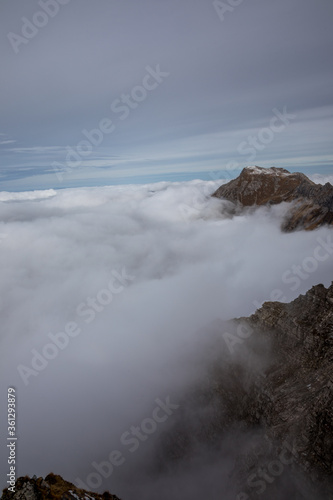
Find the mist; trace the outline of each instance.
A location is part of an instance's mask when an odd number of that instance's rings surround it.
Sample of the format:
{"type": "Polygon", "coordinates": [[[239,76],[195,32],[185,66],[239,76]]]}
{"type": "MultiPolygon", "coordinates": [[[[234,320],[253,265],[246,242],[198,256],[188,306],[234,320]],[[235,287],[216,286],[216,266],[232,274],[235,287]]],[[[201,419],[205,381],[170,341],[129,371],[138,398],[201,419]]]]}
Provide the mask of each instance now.
{"type": "MultiPolygon", "coordinates": [[[[72,482],[83,482],[91,490],[103,492],[108,489],[122,498],[202,498],[205,491],[209,498],[227,497],[229,475],[234,466],[237,437],[228,436],[211,451],[202,446],[175,471],[163,465],[150,476],[157,445],[184,413],[184,395],[203,380],[206,374],[205,331],[208,324],[251,314],[266,300],[290,301],[316,284],[330,285],[333,255],[326,249],[332,231],[324,227],[314,231],[280,232],[281,221],[288,208],[286,204],[233,215],[227,202],[209,197],[222,181],[193,181],[189,182],[38,191],[23,193],[0,193],[1,339],[1,393],[14,386],[17,392],[18,475],[44,476],[51,471],[72,482]],[[318,245],[327,256],[321,261],[314,259],[318,245]],[[93,465],[103,463],[105,478],[93,465]],[[141,438],[132,428],[140,426],[141,438]]],[[[1,468],[6,471],[7,455],[4,445],[1,449],[1,468]]],[[[243,447],[253,436],[244,435],[238,444],[243,447]]],[[[3,417],[0,427],[4,432],[6,423],[3,417]]]]}

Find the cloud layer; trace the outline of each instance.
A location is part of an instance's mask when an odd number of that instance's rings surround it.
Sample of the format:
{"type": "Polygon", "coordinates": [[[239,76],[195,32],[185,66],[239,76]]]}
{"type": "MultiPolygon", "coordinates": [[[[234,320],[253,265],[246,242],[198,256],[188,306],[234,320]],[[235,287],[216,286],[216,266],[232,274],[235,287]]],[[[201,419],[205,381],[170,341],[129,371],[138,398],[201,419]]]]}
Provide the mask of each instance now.
{"type": "MultiPolygon", "coordinates": [[[[173,404],[177,404],[178,396],[201,375],[199,367],[184,362],[185,357],[199,349],[202,340],[197,332],[215,319],[226,319],[251,314],[262,301],[273,299],[289,301],[318,283],[330,284],[332,277],[332,254],[328,252],[331,231],[325,227],[313,232],[280,233],[280,221],[288,205],[264,208],[232,218],[224,202],[209,197],[221,182],[194,181],[186,183],[161,183],[148,185],[77,189],[17,194],[1,193],[0,201],[1,331],[1,393],[5,394],[8,386],[16,386],[18,402],[18,474],[43,475],[53,471],[72,481],[79,477],[84,481],[93,470],[92,463],[106,460],[112,450],[121,450],[127,462],[113,472],[112,481],[99,487],[103,491],[107,487],[120,496],[123,490],[121,484],[126,471],[138,465],[160,431],[167,428],[174,415],[169,415],[166,423],[158,422],[154,436],[141,442],[138,450],[132,453],[121,442],[121,436],[153,415],[157,399],[163,402],[169,395],[173,404]],[[49,356],[46,362],[33,360],[37,353],[49,356]],[[44,347],[56,338],[62,348],[44,347]],[[325,259],[315,260],[318,244],[322,249],[319,255],[327,254],[325,259]]],[[[6,455],[2,446],[1,469],[7,470],[6,455]]],[[[0,427],[6,435],[4,417],[0,427]]]]}

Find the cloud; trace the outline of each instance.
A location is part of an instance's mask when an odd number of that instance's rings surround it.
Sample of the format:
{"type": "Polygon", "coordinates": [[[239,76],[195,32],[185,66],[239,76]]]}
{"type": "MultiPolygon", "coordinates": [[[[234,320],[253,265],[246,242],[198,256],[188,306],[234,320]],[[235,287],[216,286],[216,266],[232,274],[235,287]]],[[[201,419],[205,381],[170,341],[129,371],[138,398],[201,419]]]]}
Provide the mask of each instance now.
{"type": "Polygon", "coordinates": [[[4,145],[11,144],[17,142],[14,140],[3,140],[5,141],[0,141],[0,145],[4,145]]]}
{"type": "Polygon", "coordinates": [[[49,190],[36,191],[20,192],[16,192],[12,193],[3,191],[4,192],[0,192],[0,202],[19,201],[25,201],[29,200],[31,201],[48,198],[56,195],[56,191],[51,189],[49,190]]]}
{"type": "Polygon", "coordinates": [[[314,175],[310,175],[309,178],[316,183],[321,184],[326,184],[327,182],[333,185],[333,175],[325,175],[327,176],[316,174],[312,174],[314,175]]]}
{"type": "MultiPolygon", "coordinates": [[[[2,328],[1,347],[1,395],[6,394],[7,387],[14,386],[18,392],[18,474],[43,475],[53,471],[72,481],[79,477],[84,481],[92,471],[92,463],[106,460],[112,450],[121,450],[127,462],[113,472],[111,480],[103,483],[100,490],[108,488],[121,497],[130,472],[140,464],[160,433],[171,423],[173,415],[133,454],[121,442],[122,434],[152,416],[158,398],[163,401],[169,396],[176,405],[184,391],[200,377],[201,372],[195,363],[184,363],[184,357],[199,349],[203,339],[196,332],[215,319],[226,319],[249,314],[256,309],[256,303],[269,299],[278,288],[288,302],[318,282],[328,285],[331,281],[332,254],[297,283],[282,277],[312,256],[320,238],[325,242],[332,231],[324,227],[313,232],[280,233],[280,222],[288,205],[265,208],[232,218],[224,202],[210,197],[221,181],[194,181],[185,183],[162,182],[155,184],[63,190],[15,194],[1,192],[0,211],[0,234],[7,234],[0,241],[1,303],[2,328]],[[76,335],[66,334],[68,342],[40,371],[32,365],[34,355],[48,352],[52,358],[52,348],[45,349],[52,336],[69,331],[73,321],[81,331],[76,335]],[[36,372],[28,376],[26,385],[16,368],[20,364],[36,372]],[[114,281],[123,272],[132,279],[114,281]]],[[[154,484],[145,483],[146,498],[153,498],[154,484]]],[[[6,451],[1,449],[2,470],[6,470],[6,451]]],[[[2,417],[0,425],[6,435],[6,423],[2,417]]],[[[210,472],[213,478],[218,472],[215,466],[210,472]]],[[[160,484],[168,484],[167,478],[162,476],[160,484]]],[[[129,492],[127,498],[137,498],[129,492]]]]}
{"type": "MultiPolygon", "coordinates": [[[[41,154],[47,152],[59,152],[57,151],[64,152],[66,148],[59,146],[34,146],[32,147],[23,147],[11,148],[10,150],[11,152],[20,153],[25,153],[23,154],[30,153],[41,154]]],[[[14,141],[7,141],[10,142],[16,142],[14,141]]]]}

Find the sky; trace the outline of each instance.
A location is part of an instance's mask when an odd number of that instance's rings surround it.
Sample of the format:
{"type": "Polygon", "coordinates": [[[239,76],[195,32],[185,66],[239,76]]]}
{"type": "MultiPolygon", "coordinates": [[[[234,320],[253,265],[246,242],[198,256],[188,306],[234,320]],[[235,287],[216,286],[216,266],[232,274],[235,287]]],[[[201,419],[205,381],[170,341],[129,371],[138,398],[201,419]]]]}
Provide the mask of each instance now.
{"type": "MultiPolygon", "coordinates": [[[[236,500],[226,493],[240,448],[233,439],[216,454],[216,445],[205,455],[199,448],[190,460],[186,458],[183,473],[149,475],[149,461],[158,447],[158,440],[188,409],[181,399],[195,385],[208,379],[205,366],[210,366],[212,353],[205,348],[209,339],[206,327],[215,322],[252,314],[265,300],[290,301],[320,282],[329,287],[332,277],[332,231],[328,226],[312,231],[281,232],[280,226],[289,204],[261,208],[231,218],[228,202],[210,196],[221,181],[162,182],[143,185],[110,186],[27,192],[0,193],[0,297],[1,333],[0,393],[5,407],[7,387],[15,387],[17,408],[17,452],[16,475],[45,476],[52,471],[72,482],[84,481],[88,490],[109,491],[126,500],[198,500],[202,498],[236,500]],[[165,403],[168,397],[173,406],[170,414],[157,410],[158,423],[150,423],[159,402],[165,403]],[[124,460],[107,475],[110,452],[119,451],[124,460]],[[132,426],[146,429],[142,439],[133,438],[132,426]],[[97,470],[104,470],[105,479],[97,470]]],[[[0,421],[1,440],[0,455],[1,487],[5,487],[8,451],[5,446],[6,416],[3,410],[0,421]]],[[[248,348],[247,340],[233,351],[226,350],[225,357],[215,348],[221,363],[245,358],[248,348]]],[[[333,182],[331,176],[320,180],[333,182]]],[[[220,330],[221,344],[224,332],[220,330]]]]}
{"type": "Polygon", "coordinates": [[[43,189],[198,179],[210,180],[223,179],[227,170],[234,177],[245,165],[274,166],[307,173],[329,174],[332,170],[333,99],[332,32],[333,6],[331,0],[231,0],[224,2],[200,0],[126,0],[121,2],[114,0],[2,0],[0,10],[0,52],[1,68],[0,91],[0,191],[25,191],[43,189]]]}

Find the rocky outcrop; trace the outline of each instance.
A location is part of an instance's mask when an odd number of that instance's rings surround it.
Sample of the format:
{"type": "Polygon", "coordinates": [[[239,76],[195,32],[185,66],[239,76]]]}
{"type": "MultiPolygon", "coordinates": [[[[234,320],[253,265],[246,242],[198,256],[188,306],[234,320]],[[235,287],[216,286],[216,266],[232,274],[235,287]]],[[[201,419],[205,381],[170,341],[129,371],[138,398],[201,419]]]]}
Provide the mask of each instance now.
{"type": "Polygon", "coordinates": [[[51,473],[43,479],[42,477],[38,478],[35,476],[31,478],[27,476],[18,478],[14,488],[16,492],[13,492],[8,489],[3,490],[1,500],[42,500],[46,499],[51,500],[120,500],[119,498],[107,492],[100,495],[92,492],[88,492],[78,488],[71,483],[66,481],[60,476],[51,473]]]}
{"type": "Polygon", "coordinates": [[[241,320],[262,337],[270,336],[270,350],[272,362],[259,382],[250,389],[249,408],[251,416],[258,415],[268,437],[274,442],[284,442],[292,443],[297,463],[316,481],[323,483],[333,478],[333,284],[327,289],[322,285],[318,285],[289,304],[267,302],[250,318],[241,320]]]}
{"type": "Polygon", "coordinates": [[[239,177],[219,187],[212,196],[222,198],[244,207],[278,204],[284,202],[294,202],[282,226],[284,231],[291,231],[300,228],[311,230],[324,224],[333,224],[333,187],[329,182],[324,185],[316,184],[302,173],[292,173],[282,168],[263,168],[255,166],[244,168],[239,177]]]}
{"type": "Polygon", "coordinates": [[[198,445],[211,447],[221,442],[231,432],[235,432],[234,446],[241,451],[236,455],[230,477],[238,485],[239,499],[273,499],[283,500],[287,498],[308,499],[332,499],[333,485],[333,283],[328,289],[319,284],[289,304],[274,302],[267,302],[249,318],[239,318],[230,322],[215,322],[206,330],[209,341],[201,355],[206,352],[208,369],[206,380],[184,399],[181,405],[184,411],[172,432],[162,445],[167,457],[180,461],[185,457],[190,457],[198,445]],[[244,445],[244,440],[237,438],[237,431],[251,436],[250,444],[244,445]],[[283,478],[277,480],[284,470],[283,478]]]}

